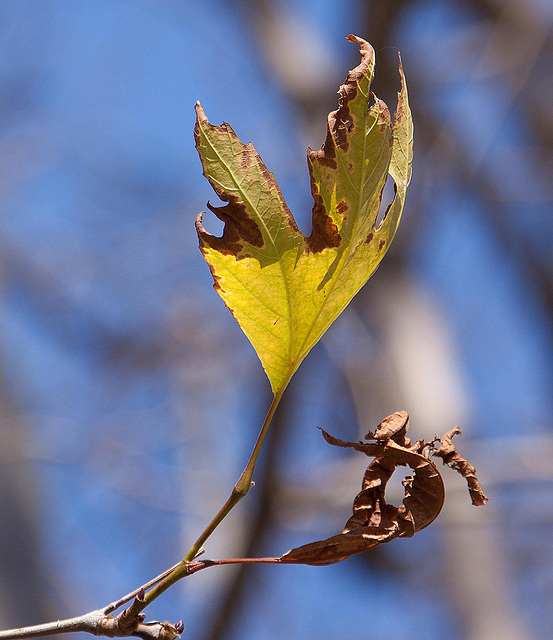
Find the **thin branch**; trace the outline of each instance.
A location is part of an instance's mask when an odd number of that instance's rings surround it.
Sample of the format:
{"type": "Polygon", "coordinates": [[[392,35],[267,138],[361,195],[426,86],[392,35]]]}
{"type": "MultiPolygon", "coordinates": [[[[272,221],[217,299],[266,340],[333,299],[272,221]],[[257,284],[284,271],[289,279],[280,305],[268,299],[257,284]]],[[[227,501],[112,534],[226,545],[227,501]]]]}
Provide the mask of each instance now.
{"type": "Polygon", "coordinates": [[[102,610],[106,615],[114,611],[137,596],[142,590],[146,591],[165,578],[181,563],[177,563],[153,579],[133,591],[107,606],[102,610]]]}
{"type": "Polygon", "coordinates": [[[143,638],[159,640],[172,640],[180,636],[182,622],[174,626],[166,622],[145,623],[142,611],[154,600],[177,581],[207,567],[228,564],[259,563],[273,563],[280,562],[280,558],[246,558],[198,561],[194,560],[202,551],[202,546],[232,509],[247,493],[252,484],[253,471],[263,442],[277,407],[287,385],[285,383],[274,396],[249,460],[227,501],[195,542],[183,560],[144,585],[102,609],[90,612],[79,617],[28,627],[0,632],[0,640],[27,638],[79,631],[87,632],[97,636],[119,637],[136,636],[143,638]],[[115,617],[108,614],[133,599],[131,605],[115,617]],[[145,591],[153,586],[150,592],[145,591]]]}
{"type": "Polygon", "coordinates": [[[143,638],[147,640],[173,640],[180,635],[180,625],[172,625],[166,622],[159,622],[145,623],[141,617],[136,618],[132,627],[124,628],[120,623],[120,616],[114,617],[105,614],[103,610],[96,610],[81,616],[49,623],[0,632],[0,639],[5,640],[18,640],[26,638],[41,637],[51,635],[75,632],[86,632],[96,636],[117,637],[124,637],[133,636],[143,638]]]}
{"type": "MultiPolygon", "coordinates": [[[[278,412],[273,420],[271,429],[266,440],[263,466],[256,478],[256,494],[257,502],[254,515],[250,518],[250,525],[239,554],[246,557],[254,557],[263,554],[263,544],[267,531],[273,524],[275,501],[280,485],[278,463],[286,434],[291,424],[289,416],[294,399],[294,385],[282,399],[278,412]]],[[[224,587],[222,596],[214,607],[214,614],[210,620],[208,629],[204,633],[204,640],[221,640],[232,626],[234,620],[238,617],[245,598],[244,590],[248,577],[255,568],[252,564],[242,563],[237,571],[233,572],[228,583],[224,587]]]]}
{"type": "Polygon", "coordinates": [[[249,459],[230,496],[226,502],[192,546],[184,558],[166,577],[147,593],[141,603],[136,603],[131,612],[127,614],[123,612],[123,618],[127,617],[132,620],[131,616],[143,610],[166,590],[182,578],[190,575],[191,568],[194,560],[198,555],[207,540],[230,512],[247,493],[253,484],[252,479],[255,466],[263,443],[274,415],[291,377],[291,375],[282,384],[274,396],[249,459]]]}
{"type": "MultiPolygon", "coordinates": [[[[95,635],[109,635],[113,638],[112,629],[114,618],[109,614],[161,581],[179,565],[174,565],[142,586],[101,609],[93,611],[78,617],[22,628],[0,631],[0,640],[37,637],[61,633],[67,633],[79,631],[89,632],[95,635]]],[[[139,635],[139,637],[165,639],[172,637],[177,637],[178,634],[172,636],[168,635],[166,627],[162,631],[154,625],[145,623],[136,628],[130,629],[131,633],[120,633],[114,635],[139,635]],[[147,627],[142,630],[141,626],[147,627]]]]}
{"type": "MultiPolygon", "coordinates": [[[[144,602],[144,594],[145,588],[141,586],[139,590],[102,609],[92,611],[78,617],[37,625],[4,631],[0,631],[0,640],[14,640],[75,632],[86,632],[96,636],[117,637],[135,636],[149,640],[173,640],[179,637],[183,629],[182,620],[175,625],[165,622],[144,622],[144,614],[140,612],[140,607],[144,602]],[[131,599],[135,598],[132,605],[125,611],[115,617],[109,615],[108,611],[112,611],[113,607],[131,599]],[[132,615],[125,615],[128,611],[132,615]]],[[[268,564],[277,564],[281,562],[281,557],[267,557],[263,558],[232,558],[228,559],[195,561],[188,563],[186,577],[201,570],[214,566],[261,563],[268,564]]],[[[172,571],[174,567],[149,583],[157,581],[172,571]]]]}
{"type": "Polygon", "coordinates": [[[86,632],[96,636],[119,637],[135,636],[148,640],[173,640],[180,636],[182,624],[172,625],[167,622],[159,622],[145,623],[139,616],[131,629],[120,626],[120,616],[114,617],[107,615],[101,610],[96,610],[78,617],[49,623],[0,632],[0,640],[15,640],[74,632],[86,632]]]}
{"type": "Polygon", "coordinates": [[[253,484],[252,478],[256,462],[273,417],[291,376],[284,382],[274,396],[249,459],[229,498],[196,541],[182,561],[139,588],[102,609],[93,611],[78,617],[34,626],[0,632],[0,640],[19,638],[26,638],[78,631],[83,631],[98,636],[118,637],[135,636],[143,638],[159,640],[172,640],[180,635],[182,622],[174,626],[166,622],[144,623],[145,615],[141,612],[161,594],[179,580],[207,567],[226,564],[255,563],[271,563],[280,562],[279,558],[248,558],[194,561],[201,554],[203,545],[227,515],[248,492],[253,484]],[[134,598],[132,604],[114,618],[108,614],[134,598]],[[151,591],[145,591],[152,586],[151,591]]]}
{"type": "Polygon", "coordinates": [[[89,631],[92,633],[95,626],[102,617],[105,617],[103,611],[99,610],[88,613],[82,616],[64,620],[4,631],[0,631],[0,639],[14,639],[27,638],[79,631],[89,631]]]}

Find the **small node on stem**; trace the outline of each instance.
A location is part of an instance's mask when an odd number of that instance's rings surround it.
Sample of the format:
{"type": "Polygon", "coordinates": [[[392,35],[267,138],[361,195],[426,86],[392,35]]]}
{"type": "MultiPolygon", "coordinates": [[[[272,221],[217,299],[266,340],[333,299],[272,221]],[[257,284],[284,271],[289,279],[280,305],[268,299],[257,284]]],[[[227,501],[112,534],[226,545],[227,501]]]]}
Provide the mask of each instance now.
{"type": "Polygon", "coordinates": [[[120,630],[127,630],[135,629],[137,625],[144,621],[145,617],[145,613],[141,613],[145,605],[145,595],[146,597],[144,586],[137,593],[131,605],[120,614],[117,618],[117,625],[120,630]]]}
{"type": "Polygon", "coordinates": [[[174,627],[176,632],[180,635],[184,630],[184,622],[181,620],[174,625],[174,627]]]}
{"type": "Polygon", "coordinates": [[[242,476],[238,481],[233,489],[231,499],[237,502],[241,500],[248,492],[254,483],[248,478],[242,476]]]}

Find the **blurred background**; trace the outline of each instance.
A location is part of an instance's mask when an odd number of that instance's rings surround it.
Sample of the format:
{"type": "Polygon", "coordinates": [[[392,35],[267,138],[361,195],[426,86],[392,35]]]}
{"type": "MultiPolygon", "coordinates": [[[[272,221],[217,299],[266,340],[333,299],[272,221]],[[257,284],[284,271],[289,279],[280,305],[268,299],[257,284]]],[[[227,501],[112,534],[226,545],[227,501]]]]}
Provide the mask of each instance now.
{"type": "MultiPolygon", "coordinates": [[[[552,433],[553,317],[553,3],[545,0],[4,0],[0,4],[1,403],[0,410],[0,626],[6,628],[77,615],[110,603],[178,561],[228,495],[248,456],[270,400],[269,386],[254,351],[212,288],[211,277],[198,249],[193,220],[214,195],[203,175],[193,142],[194,102],[200,99],[211,122],[229,121],[244,142],[252,141],[277,179],[302,230],[308,234],[312,203],[305,157],[307,145],[319,149],[324,139],[327,113],[337,107],[337,87],[359,60],[358,48],[344,40],[350,32],[369,40],[378,52],[374,91],[395,110],[398,49],[403,57],[415,123],[415,159],[412,185],[400,230],[380,269],[303,364],[285,397],[255,474],[256,486],[208,543],[206,557],[275,555],[342,530],[368,459],[324,444],[317,426],[343,439],[357,440],[393,410],[409,410],[412,438],[430,438],[459,424],[464,432],[456,445],[475,465],[490,501],[486,508],[472,508],[463,482],[445,468],[447,504],[437,523],[412,539],[396,541],[328,568],[259,566],[214,568],[182,581],[149,607],[149,618],[185,622],[184,638],[208,640],[331,640],[344,637],[374,639],[528,640],[548,638],[553,624],[553,437],[552,433]]],[[[210,213],[204,222],[213,233],[222,228],[210,213]]]]}

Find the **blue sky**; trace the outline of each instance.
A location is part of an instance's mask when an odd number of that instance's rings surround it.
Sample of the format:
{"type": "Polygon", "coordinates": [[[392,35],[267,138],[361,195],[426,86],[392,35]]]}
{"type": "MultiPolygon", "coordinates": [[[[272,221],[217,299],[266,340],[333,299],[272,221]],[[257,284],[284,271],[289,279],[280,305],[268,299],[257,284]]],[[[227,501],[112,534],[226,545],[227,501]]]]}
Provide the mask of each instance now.
{"type": "MultiPolygon", "coordinates": [[[[38,490],[44,569],[67,617],[110,601],[171,565],[205,523],[207,510],[225,499],[248,454],[267,396],[267,385],[254,353],[211,287],[210,275],[197,248],[193,220],[213,195],[201,169],[193,143],[194,103],[200,98],[212,122],[229,121],[244,142],[251,140],[277,178],[303,229],[308,223],[310,206],[304,144],[321,145],[305,130],[300,112],[265,59],[243,3],[217,1],[109,2],[5,0],[1,7],[0,74],[4,97],[0,143],[3,148],[3,368],[10,393],[24,418],[30,466],[38,490]]],[[[552,326],[520,252],[531,250],[546,261],[552,246],[551,204],[539,189],[544,180],[531,152],[510,163],[512,152],[532,144],[518,104],[501,113],[507,91],[500,78],[475,77],[473,60],[462,58],[467,30],[480,28],[474,15],[453,2],[412,2],[394,33],[408,77],[414,77],[411,99],[461,142],[477,173],[488,167],[497,190],[514,196],[500,208],[506,229],[518,229],[524,244],[506,247],[485,214],[486,204],[465,190],[454,162],[429,175],[433,150],[416,148],[412,192],[425,213],[400,231],[408,275],[430,293],[448,325],[464,381],[473,449],[480,440],[551,432],[552,326]]],[[[440,532],[427,532],[390,550],[390,558],[427,557],[434,581],[415,590],[401,581],[416,576],[413,563],[399,576],[352,561],[327,569],[269,567],[256,574],[251,607],[229,637],[245,639],[367,637],[365,606],[380,612],[371,620],[376,638],[452,638],[457,611],[439,585],[440,532]]],[[[354,410],[340,414],[324,386],[341,378],[320,347],[299,372],[297,386],[309,396],[297,410],[299,435],[285,450],[291,469],[305,469],[330,457],[315,427],[353,420],[354,410]]],[[[316,35],[339,74],[331,97],[356,55],[344,38],[361,24],[366,8],[358,2],[288,0],[279,4],[316,35]]],[[[201,637],[218,592],[217,578],[200,575],[155,603],[151,616],[185,621],[191,637],[201,637]]],[[[349,516],[323,517],[325,530],[276,526],[270,553],[281,553],[307,536],[324,537],[349,516]]],[[[229,543],[222,533],[212,549],[231,553],[256,505],[254,498],[229,524],[234,533],[229,543]]],[[[522,495],[497,489],[494,496],[498,510],[522,495]]],[[[531,581],[510,587],[532,594],[544,592],[531,581]]],[[[541,610],[538,616],[545,626],[551,614],[541,610]]]]}

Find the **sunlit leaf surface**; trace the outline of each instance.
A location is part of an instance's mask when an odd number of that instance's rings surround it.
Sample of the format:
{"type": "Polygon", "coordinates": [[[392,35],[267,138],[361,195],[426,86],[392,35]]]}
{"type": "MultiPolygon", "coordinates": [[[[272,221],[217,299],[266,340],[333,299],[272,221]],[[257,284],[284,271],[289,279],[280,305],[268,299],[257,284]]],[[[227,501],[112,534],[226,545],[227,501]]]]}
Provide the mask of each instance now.
{"type": "Polygon", "coordinates": [[[400,220],[411,175],[412,151],[412,123],[401,62],[399,68],[401,87],[393,123],[388,107],[370,92],[375,60],[374,52],[369,43],[350,35],[349,40],[360,45],[361,63],[351,71],[340,89],[339,109],[329,114],[327,138],[320,151],[308,150],[308,163],[314,202],[311,234],[306,238],[299,230],[274,177],[268,170],[251,143],[244,145],[227,123],[211,125],[201,105],[197,104],[196,144],[206,177],[225,206],[207,206],[225,224],[222,236],[217,237],[205,231],[200,213],[196,225],[203,254],[212,272],[215,287],[253,345],[268,376],[274,393],[282,390],[307,354],[376,269],[390,245],[400,220]],[[394,179],[396,190],[394,198],[383,220],[376,224],[382,194],[388,175],[394,179]]]}

